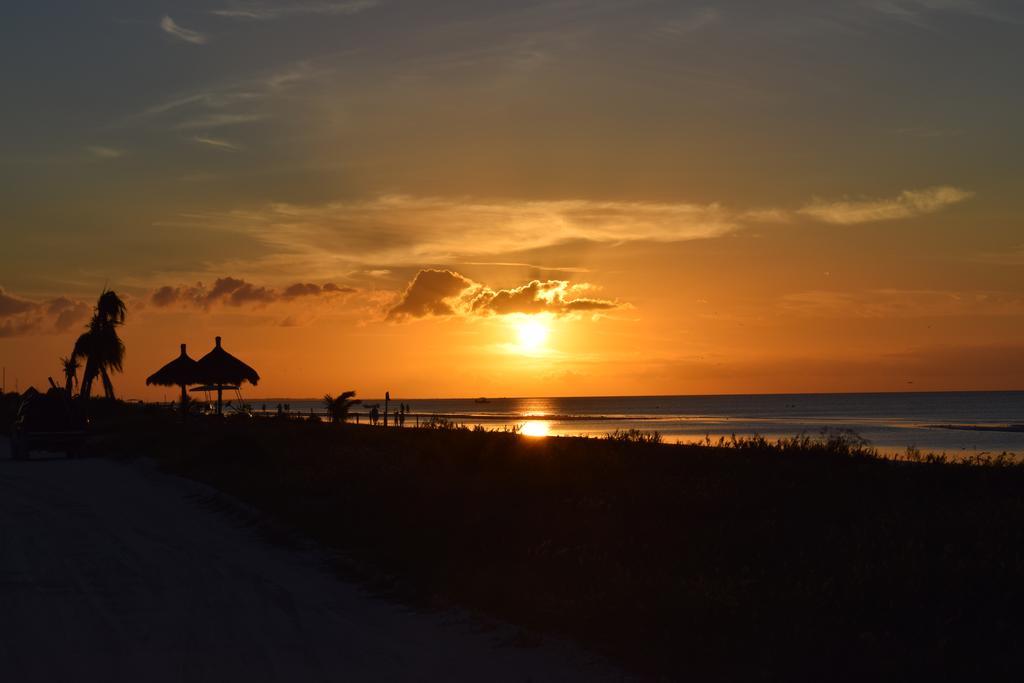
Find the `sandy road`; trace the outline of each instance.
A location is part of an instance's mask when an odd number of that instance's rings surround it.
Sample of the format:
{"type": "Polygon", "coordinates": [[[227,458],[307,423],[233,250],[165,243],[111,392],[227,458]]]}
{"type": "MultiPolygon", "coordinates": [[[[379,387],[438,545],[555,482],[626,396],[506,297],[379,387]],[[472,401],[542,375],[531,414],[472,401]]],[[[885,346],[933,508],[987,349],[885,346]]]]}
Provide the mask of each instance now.
{"type": "Polygon", "coordinates": [[[161,474],[141,464],[127,465],[98,459],[13,461],[7,458],[7,443],[0,443],[0,680],[13,681],[433,681],[615,680],[619,676],[568,647],[521,648],[510,645],[507,630],[486,631],[464,616],[415,613],[371,597],[328,574],[313,553],[288,550],[262,541],[256,533],[205,505],[213,493],[205,487],[161,474]]]}

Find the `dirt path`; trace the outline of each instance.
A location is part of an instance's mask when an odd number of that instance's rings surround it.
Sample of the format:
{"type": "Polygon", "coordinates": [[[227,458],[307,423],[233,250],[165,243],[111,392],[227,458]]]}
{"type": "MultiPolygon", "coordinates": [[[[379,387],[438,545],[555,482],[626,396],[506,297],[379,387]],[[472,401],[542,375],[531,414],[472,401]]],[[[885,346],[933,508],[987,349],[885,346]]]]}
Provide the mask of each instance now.
{"type": "Polygon", "coordinates": [[[0,443],[0,677],[9,681],[393,681],[522,681],[616,680],[618,676],[571,649],[550,645],[528,649],[510,645],[510,630],[485,631],[464,616],[417,614],[371,597],[328,574],[310,553],[295,552],[263,542],[254,532],[203,505],[213,493],[204,487],[158,473],[144,466],[119,464],[99,459],[16,462],[7,458],[7,443],[0,443]]]}

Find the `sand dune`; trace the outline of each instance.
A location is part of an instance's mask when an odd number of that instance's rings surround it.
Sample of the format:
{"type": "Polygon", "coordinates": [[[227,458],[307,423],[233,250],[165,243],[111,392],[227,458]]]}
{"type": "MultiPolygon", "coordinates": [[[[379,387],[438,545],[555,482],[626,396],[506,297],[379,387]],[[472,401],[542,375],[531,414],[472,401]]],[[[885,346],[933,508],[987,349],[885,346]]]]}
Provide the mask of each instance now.
{"type": "Polygon", "coordinates": [[[295,551],[266,543],[252,530],[209,507],[215,491],[155,471],[142,464],[125,465],[99,459],[11,461],[2,442],[0,460],[0,679],[12,681],[180,681],[589,680],[618,678],[606,668],[566,646],[514,647],[510,628],[486,629],[467,617],[453,614],[419,614],[371,597],[326,572],[315,551],[295,551]]]}

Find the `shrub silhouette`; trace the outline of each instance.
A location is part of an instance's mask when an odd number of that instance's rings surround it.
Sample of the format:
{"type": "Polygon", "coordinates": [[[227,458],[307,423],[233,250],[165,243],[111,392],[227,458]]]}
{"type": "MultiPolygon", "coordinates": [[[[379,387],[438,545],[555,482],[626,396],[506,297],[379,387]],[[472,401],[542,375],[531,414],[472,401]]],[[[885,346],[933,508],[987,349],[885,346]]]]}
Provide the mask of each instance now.
{"type": "Polygon", "coordinates": [[[101,293],[86,331],[76,340],[71,359],[84,359],[86,363],[81,383],[80,397],[90,399],[93,383],[98,376],[102,381],[105,398],[116,399],[110,373],[122,371],[125,352],[125,347],[116,330],[126,321],[126,306],[114,291],[106,290],[101,293]]]}
{"type": "Polygon", "coordinates": [[[339,396],[335,397],[330,394],[326,394],[322,399],[332,423],[346,422],[353,406],[360,404],[361,400],[355,399],[356,391],[350,390],[341,393],[339,396]]]}

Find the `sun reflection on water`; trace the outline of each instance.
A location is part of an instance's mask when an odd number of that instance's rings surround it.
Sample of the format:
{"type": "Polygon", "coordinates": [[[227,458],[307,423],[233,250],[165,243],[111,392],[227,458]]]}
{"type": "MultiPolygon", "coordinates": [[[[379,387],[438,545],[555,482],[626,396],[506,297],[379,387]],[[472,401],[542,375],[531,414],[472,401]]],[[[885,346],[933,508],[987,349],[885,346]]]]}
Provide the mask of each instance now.
{"type": "Polygon", "coordinates": [[[521,399],[516,407],[516,411],[523,417],[528,419],[534,417],[546,416],[551,414],[554,410],[554,404],[552,400],[547,398],[531,398],[529,399],[521,399]]]}
{"type": "Polygon", "coordinates": [[[551,423],[547,421],[530,420],[524,423],[521,432],[523,435],[531,437],[545,437],[550,435],[551,427],[551,423]]]}

